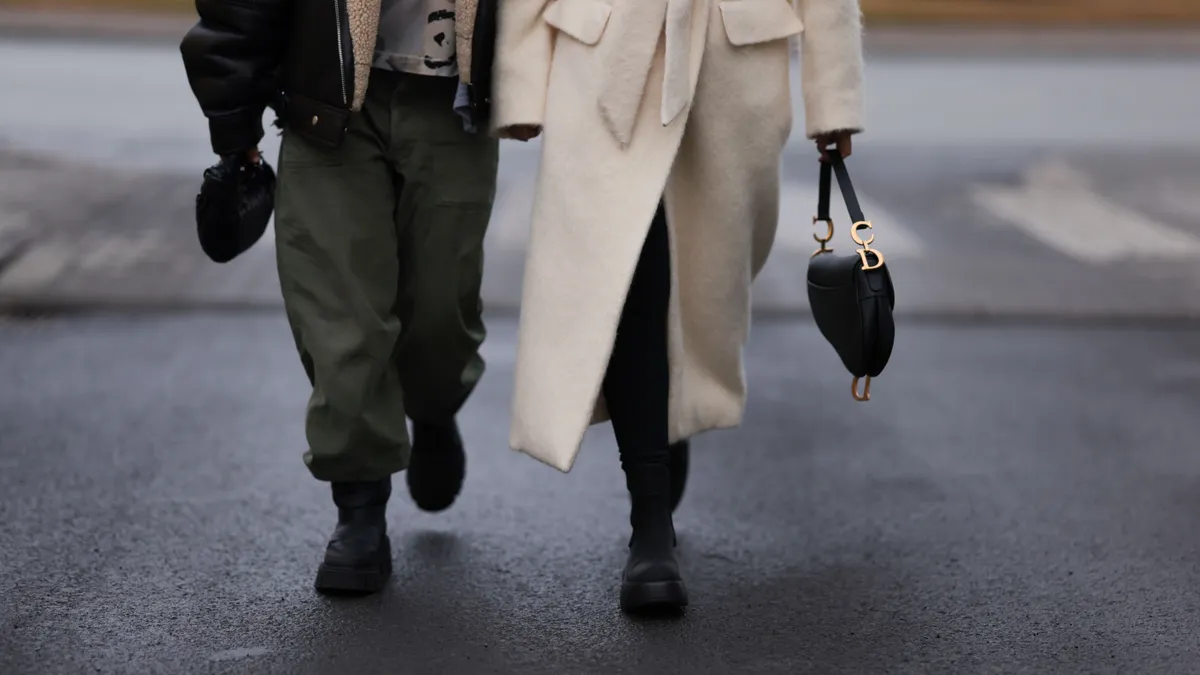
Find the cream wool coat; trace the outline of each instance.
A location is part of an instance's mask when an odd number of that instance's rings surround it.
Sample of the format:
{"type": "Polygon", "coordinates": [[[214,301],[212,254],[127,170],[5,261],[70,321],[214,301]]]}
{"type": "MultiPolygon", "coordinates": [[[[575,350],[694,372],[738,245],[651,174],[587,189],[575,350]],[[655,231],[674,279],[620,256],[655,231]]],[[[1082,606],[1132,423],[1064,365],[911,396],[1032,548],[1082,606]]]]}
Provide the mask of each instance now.
{"type": "Polygon", "coordinates": [[[536,187],[517,348],[511,446],[563,472],[571,470],[588,425],[607,420],[601,386],[627,290],[660,197],[665,195],[671,241],[672,295],[669,313],[670,437],[674,442],[705,430],[738,426],[747,400],[742,353],[750,328],[750,287],[773,245],[778,218],[781,152],[793,126],[789,82],[789,39],[800,47],[807,137],[835,130],[862,130],[861,13],[855,0],[668,0],[500,0],[493,121],[498,130],[523,123],[544,126],[541,165],[536,187]]]}

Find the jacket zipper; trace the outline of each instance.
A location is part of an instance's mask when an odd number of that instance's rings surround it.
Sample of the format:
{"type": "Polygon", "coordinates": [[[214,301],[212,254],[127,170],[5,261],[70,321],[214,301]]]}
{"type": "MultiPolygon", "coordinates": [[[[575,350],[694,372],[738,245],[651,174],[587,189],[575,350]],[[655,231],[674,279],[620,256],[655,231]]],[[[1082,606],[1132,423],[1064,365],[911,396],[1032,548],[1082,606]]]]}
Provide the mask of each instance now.
{"type": "Polygon", "coordinates": [[[341,9],[340,0],[334,0],[336,29],[337,33],[338,63],[342,97],[344,105],[348,104],[346,73],[342,32],[341,9]]]}

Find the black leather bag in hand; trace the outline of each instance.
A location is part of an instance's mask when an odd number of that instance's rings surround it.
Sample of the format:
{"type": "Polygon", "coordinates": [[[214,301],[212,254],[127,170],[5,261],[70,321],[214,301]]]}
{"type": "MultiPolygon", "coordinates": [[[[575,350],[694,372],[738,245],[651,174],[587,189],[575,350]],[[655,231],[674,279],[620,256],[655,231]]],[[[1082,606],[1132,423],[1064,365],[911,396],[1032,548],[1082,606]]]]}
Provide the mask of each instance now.
{"type": "Polygon", "coordinates": [[[870,381],[883,371],[891,355],[895,334],[893,317],[894,287],[882,252],[870,247],[875,237],[872,226],[862,213],[842,157],[836,150],[828,150],[829,161],[821,164],[818,209],[812,223],[824,222],[827,226],[826,237],[813,236],[822,245],[810,258],[807,276],[808,297],[814,319],[821,333],[834,348],[853,377],[851,394],[858,401],[870,400],[870,381]],[[834,172],[852,220],[851,237],[859,247],[854,255],[836,255],[826,245],[833,238],[834,226],[829,212],[834,172]],[[865,378],[864,390],[859,394],[859,380],[865,378]],[[862,240],[863,229],[871,232],[869,239],[862,240]]]}
{"type": "Polygon", "coordinates": [[[208,257],[219,264],[228,262],[247,250],[263,236],[273,211],[276,176],[271,166],[261,159],[256,163],[248,162],[239,156],[222,157],[220,162],[205,171],[202,186],[196,200],[197,233],[201,247],[208,257]]]}

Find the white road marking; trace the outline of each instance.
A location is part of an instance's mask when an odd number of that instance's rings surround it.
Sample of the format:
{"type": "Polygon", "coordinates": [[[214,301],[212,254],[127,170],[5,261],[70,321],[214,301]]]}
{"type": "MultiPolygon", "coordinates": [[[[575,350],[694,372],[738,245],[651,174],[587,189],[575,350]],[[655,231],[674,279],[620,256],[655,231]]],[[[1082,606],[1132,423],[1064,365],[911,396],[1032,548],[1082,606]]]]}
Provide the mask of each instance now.
{"type": "Polygon", "coordinates": [[[1103,263],[1126,259],[1200,259],[1200,239],[1153,220],[1142,214],[1125,208],[1094,192],[1086,175],[1060,161],[1049,161],[1032,166],[1024,175],[1024,184],[1018,187],[996,186],[977,186],[971,195],[977,205],[1051,247],[1073,258],[1090,263],[1103,263]]]}
{"type": "Polygon", "coordinates": [[[11,234],[15,234],[28,228],[29,220],[27,216],[23,213],[17,212],[0,212],[0,240],[11,234]]]}
{"type": "Polygon", "coordinates": [[[159,231],[151,230],[132,236],[114,236],[92,241],[81,247],[85,252],[80,256],[79,267],[83,270],[91,272],[99,271],[120,272],[133,266],[164,247],[162,235],[159,231]]]}
{"type": "MultiPolygon", "coordinates": [[[[820,246],[812,237],[817,233],[824,234],[825,224],[813,225],[812,218],[816,212],[818,197],[817,184],[784,183],[781,192],[780,217],[779,227],[776,237],[776,246],[786,250],[810,253],[820,246]]],[[[865,216],[872,222],[876,237],[872,245],[889,257],[918,257],[924,249],[918,237],[896,217],[860,193],[858,197],[865,216]]],[[[850,236],[851,220],[839,193],[835,191],[831,208],[831,216],[834,221],[834,239],[829,243],[836,253],[850,252],[856,247],[850,236]]]]}
{"type": "Polygon", "coordinates": [[[0,275],[0,292],[24,291],[44,287],[54,281],[66,270],[74,255],[74,248],[63,243],[49,242],[34,247],[27,251],[0,275]]]}
{"type": "Polygon", "coordinates": [[[1156,204],[1165,211],[1200,226],[1200,193],[1197,189],[1194,178],[1190,176],[1181,176],[1176,179],[1157,185],[1153,193],[1156,204]]]}

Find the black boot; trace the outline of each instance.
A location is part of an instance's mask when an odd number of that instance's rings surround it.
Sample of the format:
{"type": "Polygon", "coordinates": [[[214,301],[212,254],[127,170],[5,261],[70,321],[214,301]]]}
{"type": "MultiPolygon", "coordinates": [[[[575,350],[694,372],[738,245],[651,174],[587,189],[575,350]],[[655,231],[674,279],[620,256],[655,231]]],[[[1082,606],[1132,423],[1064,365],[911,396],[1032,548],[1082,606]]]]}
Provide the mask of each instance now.
{"type": "Polygon", "coordinates": [[[338,508],[338,523],[327,546],[324,560],[319,567],[315,585],[318,591],[329,593],[372,593],[382,589],[391,573],[392,569],[390,541],[387,535],[386,508],[391,491],[391,477],[381,481],[363,482],[336,482],[332,484],[333,499],[338,508]]]}
{"type": "Polygon", "coordinates": [[[435,512],[445,510],[453,504],[460,492],[464,481],[466,458],[462,439],[455,421],[444,424],[413,423],[412,452],[406,478],[410,494],[418,507],[426,512],[435,512]]]}
{"type": "Polygon", "coordinates": [[[633,612],[650,609],[676,609],[688,605],[688,596],[674,552],[675,538],[671,512],[670,491],[670,471],[666,465],[654,464],[633,464],[626,467],[626,478],[631,500],[631,512],[630,521],[633,531],[629,547],[629,556],[623,574],[620,600],[622,611],[633,612]]]}
{"type": "Polygon", "coordinates": [[[669,449],[669,462],[671,486],[671,511],[675,511],[680,503],[684,494],[689,471],[690,445],[689,441],[684,440],[671,445],[669,449]]]}

